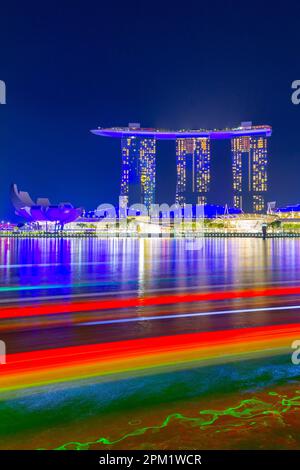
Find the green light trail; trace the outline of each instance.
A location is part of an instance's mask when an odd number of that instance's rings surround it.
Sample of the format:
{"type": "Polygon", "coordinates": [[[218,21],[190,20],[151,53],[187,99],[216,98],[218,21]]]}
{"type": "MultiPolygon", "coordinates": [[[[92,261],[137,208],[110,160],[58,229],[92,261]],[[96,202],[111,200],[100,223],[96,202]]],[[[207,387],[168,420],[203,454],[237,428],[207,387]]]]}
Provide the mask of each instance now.
{"type": "Polygon", "coordinates": [[[210,409],[198,411],[200,416],[193,417],[189,417],[179,413],[172,413],[165,418],[162,423],[157,425],[138,428],[131,432],[125,434],[116,439],[109,439],[105,437],[101,437],[96,440],[83,443],[79,442],[68,442],[54,449],[57,450],[87,450],[92,446],[99,444],[113,446],[129,438],[141,436],[152,431],[159,431],[168,427],[171,423],[176,421],[189,423],[194,427],[204,430],[216,423],[219,427],[215,432],[227,431],[231,428],[245,426],[245,424],[253,427],[256,423],[255,419],[269,415],[277,418],[282,422],[282,414],[300,407],[300,390],[297,390],[292,398],[289,398],[285,395],[281,395],[275,392],[269,392],[270,396],[278,397],[277,403],[270,403],[254,398],[242,400],[237,406],[231,407],[224,410],[214,410],[210,409]],[[235,418],[236,422],[232,422],[224,427],[220,420],[225,417],[235,418]]]}

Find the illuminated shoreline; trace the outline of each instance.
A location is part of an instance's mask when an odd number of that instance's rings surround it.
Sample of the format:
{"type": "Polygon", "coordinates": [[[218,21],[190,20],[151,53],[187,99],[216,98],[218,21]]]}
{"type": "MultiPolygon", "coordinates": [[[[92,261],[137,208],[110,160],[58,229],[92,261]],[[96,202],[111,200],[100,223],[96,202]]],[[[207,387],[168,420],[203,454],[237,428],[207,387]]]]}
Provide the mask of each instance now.
{"type": "MultiPolygon", "coordinates": [[[[42,238],[79,238],[83,239],[90,238],[109,239],[114,238],[119,239],[123,238],[130,239],[152,239],[190,239],[213,238],[263,238],[263,234],[260,232],[249,232],[219,231],[199,233],[190,231],[179,233],[156,233],[106,232],[72,231],[64,230],[62,231],[51,232],[41,231],[7,232],[0,232],[0,238],[42,238]]],[[[289,232],[267,232],[266,237],[271,239],[278,238],[296,238],[300,237],[300,231],[297,230],[289,232]]]]}

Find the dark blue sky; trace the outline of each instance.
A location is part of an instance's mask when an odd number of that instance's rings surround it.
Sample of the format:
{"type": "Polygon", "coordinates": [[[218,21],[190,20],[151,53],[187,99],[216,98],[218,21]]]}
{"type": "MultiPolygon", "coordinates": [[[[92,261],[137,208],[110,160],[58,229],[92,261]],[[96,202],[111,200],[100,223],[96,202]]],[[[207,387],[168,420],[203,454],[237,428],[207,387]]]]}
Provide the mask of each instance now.
{"type": "MultiPolygon", "coordinates": [[[[91,209],[103,202],[116,202],[119,193],[120,149],[118,140],[100,138],[89,133],[90,129],[99,126],[125,125],[139,120],[144,126],[173,127],[221,127],[238,125],[242,120],[251,120],[256,124],[266,123],[273,126],[273,136],[270,142],[270,200],[276,199],[279,203],[300,202],[299,170],[300,144],[300,107],[291,103],[291,82],[300,78],[299,44],[300,40],[299,20],[300,8],[295,1],[278,5],[274,2],[177,2],[105,2],[99,1],[5,2],[1,5],[0,45],[1,49],[0,78],[7,84],[7,105],[0,107],[0,217],[9,217],[12,213],[8,197],[9,184],[13,181],[36,196],[48,196],[53,202],[68,201],[91,209]]],[[[230,142],[218,142],[213,144],[212,197],[216,203],[230,201],[230,142]]],[[[174,143],[159,143],[158,148],[158,200],[173,202],[175,189],[175,156],[174,143]]]]}

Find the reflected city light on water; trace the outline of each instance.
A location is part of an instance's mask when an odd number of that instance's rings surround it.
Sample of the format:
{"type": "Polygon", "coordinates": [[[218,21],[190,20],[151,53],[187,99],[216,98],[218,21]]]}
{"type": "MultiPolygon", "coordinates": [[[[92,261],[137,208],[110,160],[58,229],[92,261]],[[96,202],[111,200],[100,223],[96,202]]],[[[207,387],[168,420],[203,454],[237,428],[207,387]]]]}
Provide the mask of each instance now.
{"type": "Polygon", "coordinates": [[[299,407],[298,390],[299,368],[291,362],[291,343],[300,338],[300,261],[298,255],[300,243],[297,239],[205,239],[200,250],[186,249],[186,240],[164,239],[0,239],[0,338],[6,346],[6,364],[1,365],[0,388],[0,428],[2,448],[138,448],[178,448],[178,433],[181,433],[180,448],[197,448],[204,441],[206,448],[260,448],[256,435],[265,425],[271,438],[262,444],[263,448],[296,448],[299,444],[297,419],[299,407]],[[292,437],[289,443],[279,437],[288,424],[292,437]]]}

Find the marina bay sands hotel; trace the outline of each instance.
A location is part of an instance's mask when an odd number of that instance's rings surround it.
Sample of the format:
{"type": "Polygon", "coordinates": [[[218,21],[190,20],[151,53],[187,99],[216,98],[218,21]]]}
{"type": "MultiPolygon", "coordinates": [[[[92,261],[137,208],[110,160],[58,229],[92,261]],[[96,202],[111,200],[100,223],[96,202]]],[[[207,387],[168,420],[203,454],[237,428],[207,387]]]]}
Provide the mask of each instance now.
{"type": "Polygon", "coordinates": [[[267,138],[271,136],[272,128],[266,125],[253,126],[251,122],[243,122],[239,127],[230,129],[216,130],[177,130],[173,131],[140,127],[139,123],[131,123],[127,127],[99,128],[90,132],[100,136],[121,138],[122,166],[120,200],[120,206],[135,203],[142,203],[149,209],[155,202],[156,174],[156,140],[174,140],[176,145],[176,155],[177,177],[175,202],[181,206],[190,203],[191,193],[196,204],[206,204],[211,182],[211,140],[218,139],[231,139],[232,192],[233,198],[232,203],[235,208],[244,209],[244,199],[251,200],[251,210],[258,213],[265,211],[265,194],[267,190],[267,138]],[[131,187],[138,188],[138,193],[132,193],[131,187]]]}

